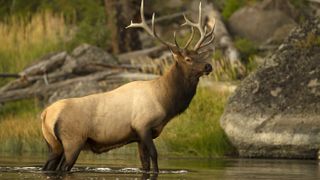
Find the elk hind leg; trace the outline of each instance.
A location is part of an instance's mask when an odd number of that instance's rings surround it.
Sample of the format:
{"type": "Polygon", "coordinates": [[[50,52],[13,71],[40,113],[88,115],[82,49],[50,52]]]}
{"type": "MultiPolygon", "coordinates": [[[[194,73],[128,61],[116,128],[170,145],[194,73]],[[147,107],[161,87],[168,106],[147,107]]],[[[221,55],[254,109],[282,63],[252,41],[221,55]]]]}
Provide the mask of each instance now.
{"type": "Polygon", "coordinates": [[[56,170],[56,169],[59,164],[62,157],[62,155],[63,153],[58,154],[50,153],[49,157],[47,161],[43,167],[42,170],[45,171],[52,171],[56,170]]]}
{"type": "Polygon", "coordinates": [[[67,142],[63,142],[64,152],[63,156],[61,159],[61,161],[58,168],[61,171],[70,171],[73,166],[75,163],[82,149],[85,142],[79,141],[71,140],[67,142]]]}
{"type": "Polygon", "coordinates": [[[47,161],[43,167],[42,170],[45,171],[54,171],[58,167],[59,163],[61,160],[63,153],[63,149],[61,143],[54,139],[49,136],[47,136],[46,141],[48,145],[49,151],[49,156],[47,161]],[[50,141],[47,141],[48,140],[50,141]]]}

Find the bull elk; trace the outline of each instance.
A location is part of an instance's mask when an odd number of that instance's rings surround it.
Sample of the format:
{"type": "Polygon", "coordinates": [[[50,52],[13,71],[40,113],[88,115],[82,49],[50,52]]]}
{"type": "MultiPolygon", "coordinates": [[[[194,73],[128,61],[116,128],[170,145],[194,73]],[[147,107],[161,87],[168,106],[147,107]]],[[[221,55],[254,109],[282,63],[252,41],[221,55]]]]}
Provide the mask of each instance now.
{"type": "Polygon", "coordinates": [[[74,164],[81,150],[90,150],[96,153],[106,152],[110,150],[130,143],[137,142],[143,171],[150,171],[150,161],[152,164],[154,173],[158,173],[157,152],[153,139],[158,137],[167,123],[174,117],[184,111],[189,105],[196,92],[200,76],[207,75],[212,71],[212,66],[204,61],[204,57],[203,48],[210,44],[214,40],[213,28],[208,28],[202,23],[201,2],[199,6],[199,20],[195,23],[184,16],[185,22],[183,25],[187,25],[191,27],[191,35],[183,49],[178,44],[174,32],[174,43],[167,42],[159,38],[155,28],[155,14],[153,14],[151,28],[147,24],[144,15],[144,4],[142,0],[140,9],[141,15],[141,23],[132,23],[126,28],[143,28],[146,32],[166,46],[171,50],[173,56],[174,62],[168,71],[158,78],[150,81],[137,81],[128,83],[118,88],[108,92],[90,95],[84,97],[59,100],[45,109],[41,114],[43,135],[47,143],[50,150],[49,158],[42,169],[46,171],[52,170],[63,171],[70,171],[74,164]],[[192,49],[187,49],[193,40],[195,27],[200,32],[200,38],[192,49]]]}

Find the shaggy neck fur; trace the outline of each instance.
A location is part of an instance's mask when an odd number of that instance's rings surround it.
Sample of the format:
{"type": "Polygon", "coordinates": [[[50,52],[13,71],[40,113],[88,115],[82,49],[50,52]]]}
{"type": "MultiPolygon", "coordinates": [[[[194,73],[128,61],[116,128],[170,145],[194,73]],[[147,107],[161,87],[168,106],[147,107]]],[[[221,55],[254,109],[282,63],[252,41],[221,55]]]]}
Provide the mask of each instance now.
{"type": "Polygon", "coordinates": [[[167,113],[167,120],[168,120],[177,115],[183,112],[189,105],[194,95],[195,95],[197,86],[199,81],[199,77],[195,77],[195,76],[191,74],[178,63],[176,62],[172,66],[169,71],[164,74],[163,76],[158,79],[159,83],[159,88],[162,92],[158,100],[160,101],[167,113]]]}

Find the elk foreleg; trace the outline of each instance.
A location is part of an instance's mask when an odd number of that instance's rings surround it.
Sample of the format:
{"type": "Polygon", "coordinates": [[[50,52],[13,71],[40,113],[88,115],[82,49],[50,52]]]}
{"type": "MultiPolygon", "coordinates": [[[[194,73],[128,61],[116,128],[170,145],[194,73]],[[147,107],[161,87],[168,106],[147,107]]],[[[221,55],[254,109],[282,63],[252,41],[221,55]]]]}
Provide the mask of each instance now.
{"type": "Polygon", "coordinates": [[[142,166],[143,171],[148,172],[150,171],[150,156],[149,152],[147,148],[142,142],[138,142],[138,147],[140,158],[140,159],[142,166]]]}
{"type": "Polygon", "coordinates": [[[157,158],[157,151],[154,143],[152,138],[152,134],[151,130],[147,130],[139,133],[140,137],[140,143],[142,143],[146,148],[149,153],[152,162],[153,170],[154,173],[158,173],[159,172],[157,158]]]}

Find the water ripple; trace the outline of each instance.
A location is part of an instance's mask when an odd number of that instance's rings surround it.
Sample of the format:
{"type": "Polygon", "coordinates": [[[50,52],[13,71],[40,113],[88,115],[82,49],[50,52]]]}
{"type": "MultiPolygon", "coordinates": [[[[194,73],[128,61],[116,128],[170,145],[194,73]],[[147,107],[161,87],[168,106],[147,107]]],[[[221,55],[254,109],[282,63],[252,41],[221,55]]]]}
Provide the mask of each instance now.
{"type": "MultiPolygon", "coordinates": [[[[122,174],[139,174],[145,172],[137,168],[118,168],[98,167],[74,167],[71,172],[76,173],[103,173],[122,174]]],[[[8,167],[10,166],[2,167],[0,165],[0,173],[2,172],[13,173],[17,172],[22,173],[42,173],[41,168],[42,167],[8,167]]],[[[184,174],[189,172],[186,170],[171,170],[165,169],[167,170],[160,170],[159,174],[184,174]]]]}

